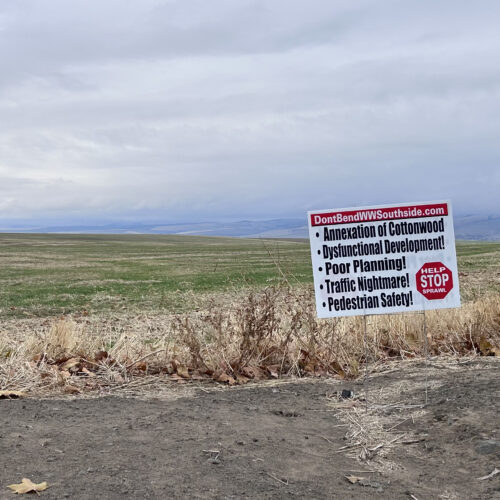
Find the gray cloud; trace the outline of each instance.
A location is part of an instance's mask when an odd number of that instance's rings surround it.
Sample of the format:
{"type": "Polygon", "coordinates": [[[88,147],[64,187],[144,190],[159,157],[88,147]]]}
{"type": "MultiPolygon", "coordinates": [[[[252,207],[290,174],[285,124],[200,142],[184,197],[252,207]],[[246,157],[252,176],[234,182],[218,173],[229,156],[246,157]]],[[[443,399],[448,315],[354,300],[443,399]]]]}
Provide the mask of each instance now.
{"type": "Polygon", "coordinates": [[[0,3],[0,171],[3,218],[128,216],[147,213],[149,217],[188,220],[199,218],[300,215],[307,209],[441,198],[452,198],[457,212],[498,212],[499,161],[500,69],[496,63],[500,46],[496,23],[500,9],[498,2],[417,2],[239,1],[113,1],[17,0],[0,3]]]}

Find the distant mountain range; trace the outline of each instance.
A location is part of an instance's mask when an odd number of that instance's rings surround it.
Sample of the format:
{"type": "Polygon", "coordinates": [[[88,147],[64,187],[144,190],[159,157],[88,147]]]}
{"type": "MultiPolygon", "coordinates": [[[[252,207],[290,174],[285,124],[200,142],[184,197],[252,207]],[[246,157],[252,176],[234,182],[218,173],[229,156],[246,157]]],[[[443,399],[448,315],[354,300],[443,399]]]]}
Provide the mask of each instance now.
{"type": "Polygon", "coordinates": [[[500,216],[485,216],[469,215],[455,218],[454,222],[456,239],[467,240],[500,241],[500,216]]]}
{"type": "MultiPolygon", "coordinates": [[[[213,222],[166,224],[122,223],[102,225],[86,225],[64,226],[0,228],[0,232],[35,233],[78,233],[101,234],[173,234],[219,236],[254,238],[308,238],[307,220],[303,218],[275,219],[254,221],[248,220],[229,222],[213,222]]],[[[500,241],[500,216],[488,216],[468,215],[455,217],[454,222],[456,239],[465,240],[500,241]]]]}

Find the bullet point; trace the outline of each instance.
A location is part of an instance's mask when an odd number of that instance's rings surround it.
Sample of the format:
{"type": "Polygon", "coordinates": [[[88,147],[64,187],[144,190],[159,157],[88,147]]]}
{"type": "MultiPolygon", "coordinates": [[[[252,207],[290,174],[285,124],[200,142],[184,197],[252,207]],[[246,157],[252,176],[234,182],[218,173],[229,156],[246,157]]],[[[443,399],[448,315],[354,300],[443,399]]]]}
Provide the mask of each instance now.
{"type": "Polygon", "coordinates": [[[319,237],[319,232],[316,232],[316,237],[319,237]]]}
{"type": "Polygon", "coordinates": [[[317,252],[319,256],[321,253],[321,251],[319,250],[317,252]]]}
{"type": "Polygon", "coordinates": [[[319,267],[319,268],[320,273],[323,269],[322,267],[319,267]]]}
{"type": "Polygon", "coordinates": [[[322,304],[323,307],[326,307],[326,303],[324,301],[322,304]]]}
{"type": "Polygon", "coordinates": [[[325,287],[321,284],[320,287],[321,290],[325,287]]]}

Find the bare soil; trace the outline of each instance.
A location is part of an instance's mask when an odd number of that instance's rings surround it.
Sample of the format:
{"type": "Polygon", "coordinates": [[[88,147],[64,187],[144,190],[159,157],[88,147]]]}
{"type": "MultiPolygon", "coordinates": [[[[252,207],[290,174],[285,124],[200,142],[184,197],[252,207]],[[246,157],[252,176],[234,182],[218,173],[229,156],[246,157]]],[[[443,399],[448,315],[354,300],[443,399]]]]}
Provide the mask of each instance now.
{"type": "Polygon", "coordinates": [[[365,381],[350,382],[332,379],[293,379],[251,384],[235,388],[167,382],[155,390],[90,398],[0,400],[0,499],[15,497],[6,487],[26,477],[36,482],[47,481],[50,487],[39,495],[45,499],[184,498],[229,498],[448,499],[500,499],[500,474],[480,480],[500,466],[500,437],[498,431],[500,365],[498,358],[434,359],[429,361],[393,362],[373,368],[365,381]],[[346,399],[338,398],[343,389],[353,390],[354,396],[346,399]]]}

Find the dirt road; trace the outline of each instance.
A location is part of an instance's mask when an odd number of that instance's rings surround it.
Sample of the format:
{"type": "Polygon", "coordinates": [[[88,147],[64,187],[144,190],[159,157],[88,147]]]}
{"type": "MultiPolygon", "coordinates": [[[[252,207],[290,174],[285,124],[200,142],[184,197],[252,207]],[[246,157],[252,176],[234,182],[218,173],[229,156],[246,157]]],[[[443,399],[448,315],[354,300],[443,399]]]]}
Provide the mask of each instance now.
{"type": "Polygon", "coordinates": [[[165,383],[160,391],[128,398],[120,394],[97,398],[0,400],[0,499],[15,497],[6,486],[27,477],[36,482],[47,481],[50,487],[39,495],[45,499],[186,498],[248,498],[463,499],[500,499],[500,474],[481,480],[500,466],[500,438],[498,430],[500,364],[496,358],[475,358],[470,360],[439,360],[389,363],[370,375],[365,383],[318,379],[288,380],[223,389],[219,386],[165,383]],[[354,390],[354,398],[342,399],[338,394],[344,389],[354,390]],[[428,388],[428,404],[424,405],[426,384],[428,388]]]}

